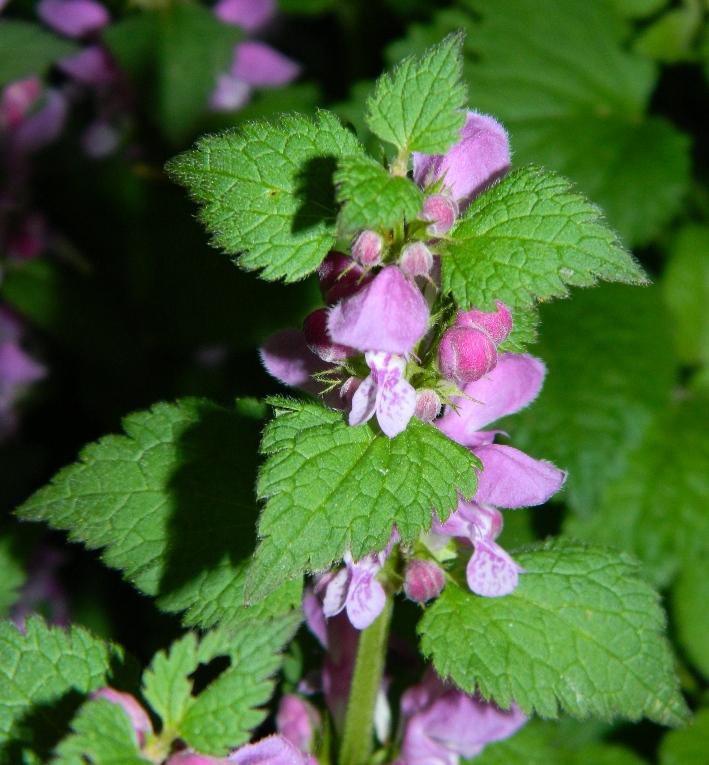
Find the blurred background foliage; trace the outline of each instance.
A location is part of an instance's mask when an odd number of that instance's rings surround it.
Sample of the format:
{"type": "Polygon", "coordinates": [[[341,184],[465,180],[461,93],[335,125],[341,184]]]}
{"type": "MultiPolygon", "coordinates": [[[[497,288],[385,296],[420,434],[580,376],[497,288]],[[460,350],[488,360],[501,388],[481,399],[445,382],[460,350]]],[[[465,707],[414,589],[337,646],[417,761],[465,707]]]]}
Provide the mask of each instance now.
{"type": "MultiPolygon", "coordinates": [[[[11,510],[75,456],[84,443],[119,428],[121,416],[159,401],[195,394],[228,404],[237,396],[260,396],[278,390],[258,361],[257,345],[275,328],[298,325],[320,299],[311,281],[285,287],[243,274],[209,244],[193,206],[162,172],[163,163],[203,134],[286,111],[334,110],[369,142],[362,116],[365,99],[381,70],[462,27],[470,107],[500,119],[509,131],[515,166],[536,163],[565,174],[598,205],[652,277],[649,288],[603,285],[541,308],[538,344],[529,348],[549,366],[545,388],[535,405],[502,425],[519,448],[570,470],[565,490],[552,505],[532,511],[507,511],[504,543],[509,547],[561,532],[631,551],[664,597],[687,697],[697,710],[709,699],[709,168],[709,2],[705,0],[460,0],[284,0],[260,37],[302,66],[298,80],[281,88],[257,91],[240,110],[209,111],[209,95],[244,32],[219,22],[207,6],[188,0],[108,3],[114,21],[97,38],[121,73],[124,92],[120,139],[114,150],[98,159],[81,152],[81,138],[97,107],[90,99],[76,101],[59,138],[32,156],[21,208],[38,212],[51,234],[41,252],[26,258],[3,252],[0,300],[26,321],[24,345],[49,371],[21,402],[21,428],[0,445],[0,613],[11,614],[52,551],[50,571],[67,595],[70,618],[122,643],[143,661],[180,631],[178,619],[161,614],[91,554],[40,528],[17,526],[11,510]]],[[[693,729],[669,734],[647,723],[614,727],[598,724],[531,725],[508,742],[488,747],[480,762],[530,763],[528,737],[547,762],[679,763],[709,763],[708,711],[701,711],[693,729]],[[604,738],[627,747],[600,760],[592,747],[604,738]]],[[[55,62],[79,49],[38,24],[34,0],[11,0],[0,20],[0,86],[35,75],[57,89],[67,81],[55,62]]]]}

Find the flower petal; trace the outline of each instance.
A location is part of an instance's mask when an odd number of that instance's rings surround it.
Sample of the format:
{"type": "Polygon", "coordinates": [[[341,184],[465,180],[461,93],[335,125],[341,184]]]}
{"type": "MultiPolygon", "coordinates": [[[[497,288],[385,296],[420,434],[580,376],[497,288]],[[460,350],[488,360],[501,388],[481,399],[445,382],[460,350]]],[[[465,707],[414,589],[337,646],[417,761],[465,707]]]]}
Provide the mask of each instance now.
{"type": "Polygon", "coordinates": [[[354,426],[360,425],[369,420],[375,412],[377,399],[377,388],[371,374],[360,384],[352,397],[351,409],[348,420],[349,425],[354,426]]]}
{"type": "Polygon", "coordinates": [[[382,430],[388,437],[393,438],[405,430],[414,413],[416,405],[416,392],[408,381],[400,379],[392,385],[379,388],[377,392],[378,398],[376,406],[378,423],[382,430]]]}
{"type": "Polygon", "coordinates": [[[243,765],[304,765],[307,756],[298,751],[294,746],[283,737],[276,735],[272,735],[253,744],[247,744],[229,755],[228,760],[243,765]]]}
{"type": "Polygon", "coordinates": [[[472,592],[485,597],[498,597],[510,594],[518,586],[518,574],[524,571],[511,557],[508,553],[493,541],[483,539],[475,542],[475,550],[467,566],[466,575],[468,585],[472,592]]]}
{"type": "Polygon", "coordinates": [[[420,338],[426,333],[428,326],[429,309],[419,289],[405,277],[397,266],[391,265],[386,267],[370,282],[366,284],[357,292],[342,300],[331,309],[328,319],[328,327],[332,341],[363,351],[381,351],[405,356],[409,354],[420,338]]]}
{"type": "Polygon", "coordinates": [[[8,341],[0,344],[0,384],[19,385],[31,383],[43,378],[47,373],[47,368],[38,363],[14,342],[8,341]]]}
{"type": "Polygon", "coordinates": [[[326,588],[323,600],[323,614],[327,617],[331,617],[336,615],[344,609],[347,601],[349,589],[351,585],[352,577],[349,568],[343,568],[331,579],[326,588]]]}
{"type": "Polygon", "coordinates": [[[467,384],[462,391],[474,401],[455,397],[454,402],[458,408],[457,412],[448,406],[445,414],[436,424],[441,431],[460,444],[471,447],[477,446],[480,442],[477,434],[482,428],[504,416],[517,412],[533,401],[541,389],[546,370],[544,363],[540,360],[527,354],[506,353],[498,357],[498,365],[482,379],[467,384]]]}
{"type": "Polygon", "coordinates": [[[247,31],[253,31],[259,28],[275,14],[275,5],[274,0],[220,0],[214,7],[213,12],[222,22],[239,26],[247,31]]]}
{"type": "Polygon", "coordinates": [[[347,614],[353,626],[359,630],[367,629],[381,613],[385,605],[386,595],[382,586],[375,578],[376,573],[380,570],[379,566],[368,557],[353,565],[352,578],[347,596],[347,614]]]}
{"type": "Polygon", "coordinates": [[[41,20],[54,30],[71,38],[79,38],[91,32],[97,31],[110,23],[110,15],[106,8],[100,3],[93,0],[42,0],[37,7],[37,13],[41,20]]]}
{"type": "Polygon", "coordinates": [[[222,74],[218,76],[216,86],[210,96],[210,107],[213,111],[220,112],[237,111],[245,106],[249,101],[251,97],[252,89],[248,83],[229,74],[222,74]]]}
{"type": "Polygon", "coordinates": [[[516,508],[543,504],[560,489],[566,478],[566,473],[547,461],[537,460],[510,446],[492,444],[473,449],[474,454],[483,462],[483,470],[478,476],[478,487],[474,498],[476,502],[481,502],[505,508],[516,508]]]}
{"type": "Polygon", "coordinates": [[[291,82],[299,76],[301,69],[300,65],[265,43],[251,40],[241,43],[236,47],[234,60],[230,72],[233,77],[243,81],[251,86],[259,88],[283,86],[291,82]]]}

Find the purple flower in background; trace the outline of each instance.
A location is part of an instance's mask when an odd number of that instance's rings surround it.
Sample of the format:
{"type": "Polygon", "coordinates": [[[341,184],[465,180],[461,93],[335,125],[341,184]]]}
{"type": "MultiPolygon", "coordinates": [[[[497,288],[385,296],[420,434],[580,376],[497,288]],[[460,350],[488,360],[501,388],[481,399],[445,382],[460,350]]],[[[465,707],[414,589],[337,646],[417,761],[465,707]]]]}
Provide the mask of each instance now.
{"type": "Polygon", "coordinates": [[[79,53],[64,58],[57,62],[57,67],[64,73],[76,81],[85,85],[96,86],[106,85],[115,81],[117,74],[115,67],[108,53],[98,45],[93,45],[82,49],[79,53]]]}
{"type": "Polygon", "coordinates": [[[328,320],[328,327],[332,341],[363,351],[380,351],[406,357],[428,329],[429,309],[419,289],[393,264],[382,269],[373,280],[365,285],[357,292],[343,299],[331,309],[328,320]]]}
{"type": "Polygon", "coordinates": [[[42,82],[38,79],[33,77],[23,80],[19,80],[11,83],[3,89],[0,99],[0,130],[5,131],[18,127],[27,116],[31,108],[40,96],[42,89],[42,82]]]}
{"type": "Polygon", "coordinates": [[[196,753],[191,751],[185,751],[172,755],[166,765],[230,765],[235,762],[239,765],[317,765],[317,760],[310,755],[302,753],[283,737],[277,735],[273,735],[252,744],[248,744],[241,747],[225,758],[213,757],[196,753]]]}
{"type": "Polygon", "coordinates": [[[287,740],[301,752],[308,753],[312,751],[316,732],[321,726],[320,715],[313,705],[299,696],[292,694],[286,694],[281,699],[276,717],[276,727],[279,734],[287,740]]]}
{"type": "MultiPolygon", "coordinates": [[[[64,628],[70,625],[69,607],[67,594],[58,574],[58,570],[66,558],[64,554],[58,547],[42,544],[37,547],[27,568],[27,577],[19,592],[19,597],[11,612],[11,621],[24,633],[25,620],[33,614],[40,612],[49,624],[64,628]]],[[[0,440],[2,436],[2,411],[0,407],[0,440]]]]}
{"type": "Polygon", "coordinates": [[[527,722],[527,718],[515,704],[511,705],[510,711],[504,711],[491,702],[484,701],[478,694],[470,696],[459,690],[447,686],[436,674],[432,668],[428,668],[422,682],[406,691],[401,700],[402,717],[406,720],[400,761],[407,765],[458,765],[461,757],[472,758],[481,753],[486,744],[506,739],[513,734],[527,722]]]}
{"type": "Polygon", "coordinates": [[[403,377],[406,367],[406,360],[401,356],[389,353],[372,351],[365,354],[366,361],[372,372],[359,386],[352,397],[349,424],[353,426],[360,425],[367,421],[376,413],[379,426],[388,437],[392,438],[405,430],[416,409],[416,390],[403,377]]]}
{"type": "Polygon", "coordinates": [[[110,14],[104,6],[95,0],[41,0],[37,7],[37,13],[41,20],[51,28],[59,33],[71,38],[81,38],[91,33],[96,32],[110,23],[110,14]]]}
{"type": "MultiPolygon", "coordinates": [[[[11,153],[22,156],[38,151],[56,140],[63,130],[68,114],[69,105],[65,95],[58,89],[46,89],[44,96],[44,104],[39,110],[28,116],[11,131],[8,137],[8,146],[11,153]]],[[[18,157],[13,158],[16,162],[18,157]]]]}
{"type": "Polygon", "coordinates": [[[214,13],[224,23],[236,25],[250,32],[256,31],[272,18],[275,12],[275,0],[220,0],[214,7],[214,13]]]}
{"type": "MultiPolygon", "coordinates": [[[[461,139],[443,155],[430,155],[414,152],[413,159],[414,180],[422,189],[442,181],[443,190],[450,194],[462,213],[472,201],[506,173],[510,166],[510,155],[507,135],[502,125],[491,117],[468,110],[464,127],[460,131],[461,139]]],[[[432,219],[434,223],[440,221],[446,225],[447,218],[436,215],[432,219]]]]}
{"type": "Polygon", "coordinates": [[[386,599],[386,594],[381,584],[377,581],[376,576],[391,553],[393,546],[399,539],[398,532],[395,528],[385,550],[379,553],[371,553],[355,563],[348,549],[344,556],[345,567],[334,575],[328,575],[319,583],[322,588],[324,584],[323,612],[326,617],[335,616],[345,609],[352,625],[359,630],[365,629],[373,623],[383,610],[386,599]]]}

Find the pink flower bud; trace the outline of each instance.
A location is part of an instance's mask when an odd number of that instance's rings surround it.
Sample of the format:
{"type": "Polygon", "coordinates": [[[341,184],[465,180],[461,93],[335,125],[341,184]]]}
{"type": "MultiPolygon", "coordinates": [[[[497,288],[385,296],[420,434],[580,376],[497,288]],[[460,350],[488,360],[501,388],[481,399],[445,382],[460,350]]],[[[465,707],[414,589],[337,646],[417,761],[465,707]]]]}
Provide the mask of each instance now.
{"type": "Polygon", "coordinates": [[[342,400],[348,408],[352,406],[352,400],[355,393],[363,381],[361,377],[352,376],[346,380],[340,389],[340,396],[342,400]]]}
{"type": "Polygon", "coordinates": [[[413,242],[405,247],[400,255],[399,266],[403,273],[412,277],[428,275],[433,265],[433,256],[427,246],[422,242],[413,242]]]}
{"type": "Polygon", "coordinates": [[[320,727],[320,718],[318,712],[310,703],[295,695],[287,694],[282,697],[276,717],[276,727],[280,735],[287,740],[301,752],[308,753],[312,751],[315,730],[320,727]]]}
{"type": "Polygon", "coordinates": [[[497,346],[506,340],[510,333],[513,325],[512,314],[505,304],[499,301],[495,301],[497,311],[488,313],[474,308],[468,312],[458,312],[454,324],[456,326],[480,329],[488,335],[497,346]]]}
{"type": "Polygon", "coordinates": [[[453,326],[445,332],[438,349],[438,368],[445,377],[459,384],[472,382],[481,378],[496,367],[497,359],[497,353],[495,345],[491,338],[483,331],[475,328],[453,326]]]}
{"type": "Polygon", "coordinates": [[[138,738],[141,747],[144,743],[145,739],[145,734],[152,731],[152,725],[146,711],[132,695],[127,693],[118,691],[110,687],[103,687],[91,694],[91,699],[103,698],[122,707],[129,717],[138,738]]]}
{"type": "Polygon", "coordinates": [[[432,423],[435,418],[440,414],[441,408],[441,400],[434,390],[430,389],[421,389],[416,392],[416,407],[414,412],[414,416],[421,421],[428,423],[432,423]]]}
{"type": "Polygon", "coordinates": [[[407,562],[404,579],[404,592],[407,598],[416,602],[422,603],[439,596],[445,585],[445,580],[443,571],[434,561],[414,558],[407,562]]]}
{"type": "Polygon", "coordinates": [[[438,236],[446,234],[452,227],[459,214],[459,209],[457,204],[450,196],[443,194],[432,194],[425,197],[423,205],[422,212],[419,216],[420,219],[431,223],[427,228],[427,232],[433,236],[438,236]]]}
{"type": "Polygon", "coordinates": [[[334,251],[330,251],[317,270],[321,292],[326,303],[331,305],[348,296],[358,291],[367,281],[371,280],[371,276],[364,276],[364,272],[360,265],[344,254],[334,251]]]}
{"type": "Polygon", "coordinates": [[[383,241],[381,237],[375,232],[371,230],[365,230],[356,237],[352,245],[352,255],[353,259],[365,267],[372,267],[380,264],[382,259],[383,241]]]}
{"type": "Polygon", "coordinates": [[[334,343],[331,339],[327,328],[328,312],[326,308],[320,308],[308,315],[303,323],[303,331],[308,348],[323,360],[329,363],[338,363],[351,356],[357,355],[357,351],[347,346],[334,343]]]}

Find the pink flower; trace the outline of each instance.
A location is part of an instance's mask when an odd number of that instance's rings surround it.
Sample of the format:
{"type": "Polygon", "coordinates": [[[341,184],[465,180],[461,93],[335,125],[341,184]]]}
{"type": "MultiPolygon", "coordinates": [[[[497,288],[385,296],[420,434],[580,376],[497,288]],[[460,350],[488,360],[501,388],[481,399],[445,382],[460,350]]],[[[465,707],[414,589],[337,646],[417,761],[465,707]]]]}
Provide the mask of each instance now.
{"type": "Polygon", "coordinates": [[[291,694],[286,694],[281,699],[276,717],[276,727],[280,735],[287,740],[301,752],[308,753],[312,751],[316,731],[321,727],[320,717],[314,706],[301,697],[291,694]]]}
{"type": "Polygon", "coordinates": [[[234,762],[238,765],[317,765],[317,761],[311,756],[301,752],[282,736],[272,735],[253,744],[249,744],[241,747],[227,757],[227,762],[234,762]]]}
{"type": "Polygon", "coordinates": [[[439,565],[433,561],[419,558],[412,558],[406,564],[403,589],[407,598],[415,602],[424,603],[440,595],[445,585],[445,579],[443,571],[439,565]]]}
{"type": "Polygon", "coordinates": [[[73,79],[85,85],[96,86],[109,84],[116,78],[117,72],[110,57],[106,51],[98,45],[93,45],[82,49],[79,53],[64,58],[57,62],[57,66],[60,70],[73,79]]]}
{"type": "Polygon", "coordinates": [[[274,0],[220,0],[213,9],[216,16],[225,23],[236,25],[250,32],[255,31],[266,23],[275,13],[275,5],[274,0]]]}
{"type": "Polygon", "coordinates": [[[369,230],[363,230],[355,239],[352,244],[352,258],[364,267],[373,267],[380,264],[382,259],[383,244],[383,240],[375,231],[369,230]]]}
{"type": "Polygon", "coordinates": [[[340,363],[349,357],[359,355],[357,350],[332,342],[327,329],[327,320],[328,316],[326,308],[321,308],[314,311],[305,318],[303,325],[303,334],[309,349],[321,359],[329,363],[340,363]]]}
{"type": "Polygon", "coordinates": [[[37,8],[37,13],[41,20],[55,31],[72,38],[81,38],[104,27],[110,23],[110,15],[104,6],[95,0],[41,0],[37,8]]]}
{"type": "Polygon", "coordinates": [[[235,58],[230,71],[231,76],[257,88],[279,87],[290,83],[300,75],[301,66],[264,42],[250,40],[237,45],[235,51],[235,58]]]}
{"type": "Polygon", "coordinates": [[[367,629],[383,611],[386,599],[386,594],[381,584],[377,581],[376,576],[391,553],[392,547],[400,537],[395,529],[385,550],[379,553],[371,553],[355,563],[349,550],[345,551],[344,560],[346,566],[333,576],[327,574],[320,584],[326,586],[323,601],[323,612],[326,617],[332,617],[345,610],[352,625],[359,630],[367,629]]]}
{"type": "Polygon", "coordinates": [[[389,353],[372,351],[364,355],[372,373],[361,383],[354,394],[348,421],[353,426],[362,424],[370,419],[376,411],[378,424],[385,435],[392,438],[404,431],[416,409],[416,390],[403,377],[406,367],[406,361],[403,357],[389,353]]]}
{"type": "Polygon", "coordinates": [[[39,97],[43,86],[38,78],[33,78],[12,82],[3,89],[0,101],[0,130],[11,130],[19,126],[28,114],[31,107],[39,97]]]}
{"type": "Polygon", "coordinates": [[[432,223],[427,228],[427,233],[433,236],[441,236],[447,233],[453,226],[459,214],[459,209],[457,203],[450,196],[443,194],[430,194],[425,197],[421,214],[418,216],[421,220],[432,223]]]}
{"type": "Polygon", "coordinates": [[[460,757],[472,758],[481,753],[487,743],[506,739],[526,723],[526,717],[514,703],[508,712],[501,709],[492,702],[486,702],[478,695],[470,696],[457,689],[450,688],[429,668],[420,684],[405,692],[401,702],[402,714],[406,722],[401,754],[401,761],[406,765],[458,765],[460,757]]]}
{"type": "Polygon", "coordinates": [[[327,305],[333,305],[340,300],[357,292],[373,278],[371,272],[365,272],[363,268],[351,258],[337,251],[330,251],[317,270],[321,293],[327,305]]]}
{"type": "Polygon", "coordinates": [[[461,139],[443,155],[428,155],[415,152],[413,158],[414,180],[423,189],[443,179],[443,187],[459,205],[462,211],[478,196],[507,172],[510,166],[510,156],[507,135],[503,127],[491,117],[468,110],[465,125],[460,131],[461,139]]]}
{"type": "Polygon", "coordinates": [[[328,327],[332,341],[363,351],[380,351],[406,357],[427,331],[429,312],[426,302],[418,288],[406,278],[398,267],[391,265],[381,270],[374,279],[352,295],[343,299],[330,310],[328,327]]]}
{"type": "Polygon", "coordinates": [[[132,695],[127,693],[118,691],[110,687],[103,687],[91,694],[91,699],[103,698],[122,707],[129,717],[141,747],[145,742],[145,734],[153,731],[152,725],[146,711],[132,695]]]}
{"type": "Polygon", "coordinates": [[[50,144],[58,138],[62,131],[68,115],[68,103],[65,97],[60,91],[53,89],[46,90],[45,102],[42,108],[22,121],[10,135],[9,140],[10,150],[18,154],[25,155],[37,151],[50,144]]]}

